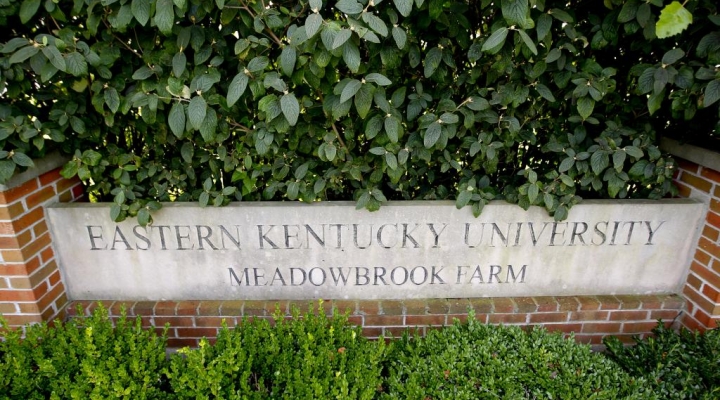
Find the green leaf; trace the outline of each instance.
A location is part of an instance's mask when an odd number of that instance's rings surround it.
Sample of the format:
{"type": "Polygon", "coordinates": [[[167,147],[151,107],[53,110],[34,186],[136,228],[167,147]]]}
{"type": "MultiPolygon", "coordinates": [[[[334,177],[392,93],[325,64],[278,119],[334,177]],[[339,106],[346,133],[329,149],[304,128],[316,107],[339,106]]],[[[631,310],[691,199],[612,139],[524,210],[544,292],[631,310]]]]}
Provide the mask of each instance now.
{"type": "Polygon", "coordinates": [[[304,178],[307,173],[309,167],[308,163],[302,163],[296,170],[294,174],[295,178],[299,180],[304,178]]]}
{"type": "Polygon", "coordinates": [[[534,204],[539,194],[539,188],[537,184],[530,184],[528,187],[528,199],[531,204],[534,204]]]}
{"type": "Polygon", "coordinates": [[[442,50],[438,47],[433,47],[426,56],[424,60],[424,74],[425,78],[431,77],[435,72],[439,66],[442,60],[442,50]]]}
{"type": "Polygon", "coordinates": [[[504,43],[505,40],[508,34],[508,29],[505,27],[501,27],[491,34],[491,36],[484,42],[481,51],[488,51],[504,43]]]}
{"type": "Polygon", "coordinates": [[[477,96],[470,96],[465,104],[467,108],[468,108],[474,111],[480,111],[487,110],[490,106],[489,102],[485,99],[481,97],[477,96]]]}
{"type": "Polygon", "coordinates": [[[407,37],[406,33],[403,29],[398,26],[394,26],[392,29],[392,36],[398,48],[399,49],[403,49],[405,46],[407,41],[407,37]]]}
{"type": "Polygon", "coordinates": [[[140,25],[145,26],[149,20],[150,16],[150,9],[151,7],[150,0],[132,0],[131,6],[132,14],[140,24],[140,25]]]}
{"type": "Polygon", "coordinates": [[[16,151],[13,154],[12,159],[15,163],[16,164],[25,167],[32,167],[35,165],[34,164],[31,158],[22,152],[16,151]]]}
{"type": "Polygon", "coordinates": [[[706,108],[710,106],[720,99],[720,79],[716,79],[710,82],[709,82],[704,91],[703,107],[706,108]]]}
{"type": "Polygon", "coordinates": [[[110,208],[110,214],[111,220],[115,221],[119,221],[121,213],[121,206],[118,204],[112,204],[110,208]]]}
{"type": "Polygon", "coordinates": [[[181,52],[174,54],[172,61],[173,76],[180,77],[186,69],[187,60],[185,54],[181,52]]]}
{"type": "Polygon", "coordinates": [[[208,205],[210,197],[208,192],[204,191],[203,191],[198,198],[199,204],[201,207],[205,207],[208,205]]]}
{"type": "Polygon", "coordinates": [[[640,3],[638,0],[628,0],[623,6],[618,16],[617,21],[621,23],[627,23],[634,20],[636,18],[636,14],[640,3]]]}
{"type": "Polygon", "coordinates": [[[354,102],[359,116],[364,119],[368,114],[372,104],[373,96],[373,89],[372,85],[363,85],[354,96],[354,102]]]}
{"type": "Polygon", "coordinates": [[[185,109],[181,102],[178,101],[173,104],[169,113],[168,118],[168,124],[170,128],[174,135],[178,138],[182,138],[185,130],[186,124],[186,120],[185,109]]]}
{"type": "Polygon", "coordinates": [[[137,216],[139,225],[144,227],[147,226],[151,219],[150,211],[146,208],[141,208],[138,212],[137,216]]]}
{"type": "Polygon", "coordinates": [[[555,221],[562,221],[568,218],[568,210],[567,206],[561,205],[556,209],[553,216],[555,221]]]}
{"type": "Polygon", "coordinates": [[[181,150],[181,156],[186,163],[191,163],[194,155],[194,148],[193,144],[189,142],[186,142],[182,145],[181,150]]]}
{"type": "Polygon", "coordinates": [[[11,39],[1,47],[0,53],[5,54],[11,53],[20,48],[34,43],[25,38],[20,37],[16,37],[11,39]]]}
{"type": "MultiPolygon", "coordinates": [[[[0,163],[0,182],[4,183],[8,181],[14,174],[16,168],[16,164],[11,160],[2,160],[0,163]]],[[[61,173],[62,177],[66,177],[65,172],[70,169],[67,166],[71,164],[75,166],[75,173],[67,177],[67,179],[71,178],[75,175],[77,168],[77,164],[73,162],[65,165],[61,173]]]]}
{"type": "Polygon", "coordinates": [[[577,108],[578,112],[583,119],[587,119],[592,113],[594,108],[595,102],[591,97],[583,97],[577,100],[577,108]]]}
{"type": "Polygon", "coordinates": [[[363,21],[365,21],[372,30],[376,32],[383,37],[387,37],[389,33],[387,26],[383,20],[369,12],[363,12],[362,17],[363,21]]]}
{"type": "Polygon", "coordinates": [[[664,54],[662,59],[662,63],[666,65],[670,65],[673,64],[683,58],[685,54],[683,50],[679,48],[675,48],[670,50],[664,54]]]}
{"type": "Polygon", "coordinates": [[[383,75],[378,73],[371,73],[367,75],[364,78],[366,82],[374,83],[380,86],[387,86],[391,84],[392,82],[387,78],[383,75]]]}
{"type": "Polygon", "coordinates": [[[217,114],[213,108],[208,108],[206,115],[200,128],[200,132],[205,142],[209,143],[213,141],[215,137],[215,133],[217,126],[218,121],[217,118],[217,114]]]}
{"type": "Polygon", "coordinates": [[[672,3],[664,7],[656,24],[656,36],[661,39],[676,35],[680,33],[688,27],[693,21],[693,16],[682,4],[677,1],[673,1],[672,3]]]}
{"type": "Polygon", "coordinates": [[[563,22],[570,23],[574,22],[573,18],[570,14],[565,11],[564,11],[560,9],[554,8],[549,11],[550,15],[555,18],[563,22]]]}
{"type": "Polygon", "coordinates": [[[665,88],[659,92],[655,92],[650,95],[647,102],[648,109],[651,115],[652,115],[660,108],[665,97],[665,88]]]}
{"type": "Polygon", "coordinates": [[[404,17],[408,17],[410,14],[412,10],[413,5],[413,1],[411,0],[393,0],[394,3],[399,13],[404,17]]]}
{"type": "Polygon", "coordinates": [[[430,148],[434,146],[440,138],[442,131],[442,125],[436,121],[429,125],[425,133],[424,144],[425,148],[430,148]]]}
{"type": "Polygon", "coordinates": [[[158,28],[163,34],[168,35],[172,33],[172,28],[174,24],[174,6],[172,0],[157,0],[156,7],[156,13],[154,19],[155,24],[158,28]]]}
{"type": "Polygon", "coordinates": [[[519,25],[524,29],[530,28],[526,22],[529,18],[529,7],[528,0],[501,0],[501,8],[502,14],[508,25],[519,25]]]}
{"type": "Polygon", "coordinates": [[[385,130],[389,138],[392,143],[397,143],[399,139],[399,135],[401,130],[401,121],[392,115],[391,117],[385,118],[384,124],[385,130]]]}
{"type": "Polygon", "coordinates": [[[518,30],[519,35],[520,34],[521,38],[526,46],[527,46],[534,55],[537,55],[538,53],[537,49],[534,43],[527,33],[523,30],[518,30]]]}
{"type": "Polygon", "coordinates": [[[323,19],[320,15],[316,13],[311,13],[307,18],[304,27],[306,31],[307,38],[312,38],[318,31],[322,25],[323,19]]]}
{"type": "Polygon", "coordinates": [[[605,151],[599,150],[592,154],[590,163],[593,171],[596,175],[600,175],[600,173],[606,169],[609,165],[609,156],[605,151]]]}
{"type": "Polygon", "coordinates": [[[331,50],[337,49],[343,45],[349,40],[352,35],[352,31],[348,29],[341,29],[341,30],[337,32],[333,41],[333,43],[330,49],[331,50]]]}
{"type": "Polygon", "coordinates": [[[335,8],[346,14],[360,14],[363,10],[363,6],[355,0],[341,0],[335,4],[335,8]]]}
{"type": "Polygon", "coordinates": [[[398,164],[396,156],[392,153],[390,152],[386,152],[385,155],[385,161],[389,168],[394,170],[398,168],[398,164]]]}
{"type": "Polygon", "coordinates": [[[623,167],[626,157],[626,152],[621,149],[617,149],[613,154],[613,164],[615,169],[619,171],[621,171],[623,167]]]}
{"type": "MultiPolygon", "coordinates": [[[[335,145],[331,143],[328,143],[325,147],[325,155],[328,160],[328,161],[332,161],[336,158],[337,149],[335,145]]],[[[318,192],[317,189],[316,192],[318,192]]]]}
{"type": "Polygon", "coordinates": [[[189,104],[188,109],[188,119],[191,125],[195,130],[199,130],[204,120],[207,113],[207,104],[204,98],[200,95],[193,97],[189,104]]]}
{"type": "Polygon", "coordinates": [[[369,150],[370,153],[376,155],[384,155],[387,151],[382,147],[374,147],[369,150]]]}
{"type": "Polygon", "coordinates": [[[540,95],[540,96],[549,101],[553,102],[557,101],[552,93],[552,92],[546,85],[538,83],[535,88],[540,95]]]}
{"type": "Polygon", "coordinates": [[[58,70],[65,71],[66,69],[66,63],[58,49],[54,46],[46,46],[42,48],[42,53],[46,56],[53,66],[55,66],[58,70]]]}
{"type": "MultiPolygon", "coordinates": [[[[146,66],[142,66],[137,70],[133,73],[132,78],[135,80],[144,80],[152,76],[153,74],[152,70],[148,67],[146,66]]],[[[70,66],[68,62],[68,71],[70,68],[70,66]]]]}
{"type": "Polygon", "coordinates": [[[288,76],[292,76],[295,66],[297,55],[296,51],[293,47],[289,46],[285,46],[282,51],[280,58],[280,64],[284,74],[288,76]]]}
{"type": "Polygon", "coordinates": [[[644,155],[643,151],[639,148],[635,146],[629,146],[625,147],[625,152],[632,157],[639,159],[643,157],[644,155]]]}
{"type": "Polygon", "coordinates": [[[41,0],[24,0],[20,6],[19,15],[21,23],[24,24],[28,22],[37,12],[41,3],[41,0]]]}
{"type": "Polygon", "coordinates": [[[255,57],[248,63],[247,68],[250,72],[254,73],[265,69],[269,64],[269,58],[264,56],[257,56],[259,57],[255,57]]]}
{"type": "Polygon", "coordinates": [[[288,121],[291,126],[295,126],[299,117],[300,109],[298,101],[293,93],[289,93],[282,96],[280,100],[281,109],[283,114],[288,121]]]}
{"type": "Polygon", "coordinates": [[[359,50],[357,46],[351,42],[347,42],[343,48],[343,59],[348,67],[353,73],[357,73],[360,67],[361,59],[359,50]]]}
{"type": "Polygon", "coordinates": [[[574,157],[566,157],[561,163],[559,167],[558,171],[562,173],[567,171],[571,169],[574,165],[575,161],[574,157]]]}
{"type": "MultiPolygon", "coordinates": [[[[40,51],[38,47],[32,46],[29,46],[22,48],[14,53],[9,59],[9,63],[11,64],[24,62],[24,61],[38,53],[40,51]]],[[[74,53],[77,54],[79,53],[74,53]]]]}
{"type": "Polygon", "coordinates": [[[345,86],[342,91],[340,98],[341,103],[349,100],[353,98],[363,84],[358,80],[352,78],[345,86]]]}
{"type": "Polygon", "coordinates": [[[547,14],[541,14],[538,18],[536,29],[538,41],[542,41],[546,37],[550,30],[552,26],[552,18],[547,14]]]}
{"type": "Polygon", "coordinates": [[[108,87],[104,92],[104,98],[105,102],[109,108],[113,113],[116,113],[120,105],[120,100],[119,95],[116,89],[112,87],[108,87]]]}
{"type": "Polygon", "coordinates": [[[320,10],[322,7],[322,0],[309,0],[309,5],[311,10],[315,12],[320,10]]]}
{"type": "Polygon", "coordinates": [[[232,107],[242,95],[245,91],[249,80],[248,76],[242,72],[237,74],[231,82],[228,88],[227,103],[228,107],[232,107]]]}
{"type": "Polygon", "coordinates": [[[458,194],[456,201],[456,209],[460,209],[464,207],[469,203],[472,198],[473,192],[470,190],[461,190],[458,194]]]}

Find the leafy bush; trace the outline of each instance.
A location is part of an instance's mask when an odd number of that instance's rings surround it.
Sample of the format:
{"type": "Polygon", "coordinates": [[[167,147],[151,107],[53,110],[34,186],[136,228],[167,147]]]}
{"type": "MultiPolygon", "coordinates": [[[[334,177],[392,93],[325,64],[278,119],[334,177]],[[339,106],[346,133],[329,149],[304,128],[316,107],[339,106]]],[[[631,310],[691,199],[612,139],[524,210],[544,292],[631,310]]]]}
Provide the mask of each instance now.
{"type": "Polygon", "coordinates": [[[458,206],[471,205],[476,215],[490,199],[503,199],[523,206],[542,205],[559,220],[582,197],[659,197],[672,192],[673,162],[656,147],[656,132],[689,131],[710,134],[717,130],[720,93],[720,37],[717,4],[711,0],[694,1],[675,9],[693,14],[691,27],[668,39],[656,39],[655,22],[664,1],[612,0],[483,0],[329,0],[54,0],[0,1],[0,28],[10,36],[0,49],[0,183],[53,146],[75,155],[62,174],[81,177],[93,199],[115,202],[110,214],[116,221],[135,216],[145,225],[162,201],[191,201],[222,206],[232,200],[356,200],[358,207],[376,210],[385,199],[455,199],[458,206]]]}
{"type": "Polygon", "coordinates": [[[204,339],[198,349],[184,349],[172,358],[170,369],[167,373],[173,390],[179,399],[235,398],[254,399],[373,399],[382,382],[380,363],[385,357],[385,341],[370,342],[361,335],[361,328],[348,325],[346,316],[335,314],[331,320],[322,313],[310,312],[300,317],[296,308],[291,319],[285,319],[282,313],[276,313],[273,326],[266,320],[245,320],[232,331],[224,327],[220,332],[215,345],[210,345],[204,339]]]}
{"type": "Polygon", "coordinates": [[[543,328],[535,328],[526,332],[518,327],[483,325],[471,317],[467,324],[454,323],[451,327],[429,331],[425,338],[405,336],[391,345],[387,359],[389,372],[387,393],[381,398],[390,399],[492,399],[500,398],[517,399],[551,398],[556,399],[626,399],[655,398],[647,388],[642,378],[635,379],[601,354],[591,352],[589,346],[580,345],[557,334],[548,334],[543,328]]]}
{"type": "Polygon", "coordinates": [[[610,337],[605,340],[608,356],[615,361],[630,374],[637,377],[644,377],[650,384],[654,392],[664,399],[720,399],[720,330],[710,330],[703,334],[683,329],[678,333],[666,327],[661,323],[653,331],[655,336],[642,340],[636,337],[634,346],[624,346],[616,337],[610,337]]]}
{"type": "Polygon", "coordinates": [[[139,316],[134,322],[126,320],[124,312],[114,327],[107,314],[107,310],[100,306],[87,319],[74,319],[63,325],[58,320],[53,328],[45,324],[28,326],[23,340],[21,330],[10,330],[2,324],[4,340],[0,341],[0,398],[24,400],[39,399],[164,399],[164,392],[161,388],[162,371],[166,364],[165,335],[158,337],[153,330],[143,330],[139,316]]]}

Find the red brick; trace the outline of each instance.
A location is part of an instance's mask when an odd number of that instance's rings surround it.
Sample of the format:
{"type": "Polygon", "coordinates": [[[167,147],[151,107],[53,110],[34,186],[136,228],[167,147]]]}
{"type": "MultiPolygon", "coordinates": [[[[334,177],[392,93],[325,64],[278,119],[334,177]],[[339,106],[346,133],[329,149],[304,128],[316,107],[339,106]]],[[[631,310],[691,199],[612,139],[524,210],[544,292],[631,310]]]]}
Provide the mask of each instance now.
{"type": "Polygon", "coordinates": [[[720,287],[720,275],[713,270],[707,268],[695,262],[691,262],[691,271],[696,274],[705,281],[709,283],[715,287],[720,287]]]}
{"type": "Polygon", "coordinates": [[[694,260],[695,260],[701,264],[708,266],[709,266],[712,258],[709,254],[700,249],[697,249],[695,253],[694,260]]]}
{"type": "Polygon", "coordinates": [[[469,318],[468,314],[451,314],[447,315],[447,324],[450,325],[455,323],[455,319],[461,323],[465,323],[467,322],[469,318]]]}
{"type": "MultiPolygon", "coordinates": [[[[407,330],[408,332],[408,327],[387,327],[383,328],[383,336],[388,337],[396,337],[394,338],[401,337],[407,330]]],[[[411,328],[410,332],[414,331],[411,328]]]]}
{"type": "Polygon", "coordinates": [[[348,323],[352,324],[353,325],[363,326],[364,325],[363,320],[363,316],[357,315],[353,315],[348,317],[348,323]]]}
{"type": "Polygon", "coordinates": [[[23,326],[29,324],[39,323],[42,322],[42,317],[39,315],[3,315],[4,319],[5,319],[9,326],[16,327],[23,326]]]}
{"type": "Polygon", "coordinates": [[[559,322],[566,322],[568,317],[568,313],[564,312],[552,312],[550,313],[534,313],[530,314],[529,323],[534,324],[548,323],[559,322]]]}
{"type": "Polygon", "coordinates": [[[51,289],[43,296],[39,299],[37,303],[40,310],[44,310],[52,303],[62,295],[65,291],[64,285],[61,282],[51,289]]]}
{"type": "Polygon", "coordinates": [[[0,289],[5,289],[9,288],[8,282],[4,277],[0,277],[0,289]]]}
{"type": "Polygon", "coordinates": [[[18,312],[18,310],[15,303],[8,303],[2,302],[4,303],[0,303],[0,314],[13,314],[18,312]]]}
{"type": "Polygon", "coordinates": [[[687,281],[686,281],[688,285],[699,291],[702,286],[702,282],[695,274],[691,273],[688,276],[687,281]]]}
{"type": "Polygon", "coordinates": [[[427,302],[422,299],[415,299],[411,300],[404,300],[403,303],[406,315],[425,315],[427,310],[427,302]]]}
{"type": "Polygon", "coordinates": [[[699,170],[699,165],[690,161],[678,158],[674,159],[677,163],[680,170],[687,171],[691,173],[697,174],[699,170]]]}
{"type": "Polygon", "coordinates": [[[34,225],[32,230],[35,237],[38,237],[44,233],[48,231],[48,229],[47,224],[45,220],[42,220],[35,225],[34,225]]]}
{"type": "Polygon", "coordinates": [[[364,315],[375,315],[379,314],[380,308],[380,302],[376,300],[362,300],[358,302],[358,312],[364,315]]]}
{"type": "Polygon", "coordinates": [[[447,300],[443,299],[428,299],[427,302],[427,312],[430,314],[446,314],[449,312],[450,306],[447,300]]]}
{"type": "Polygon", "coordinates": [[[615,322],[588,322],[584,323],[581,331],[583,333],[620,333],[621,323],[615,322]]]}
{"type": "Polygon", "coordinates": [[[470,305],[475,313],[478,314],[489,313],[493,312],[494,303],[493,299],[489,298],[474,298],[469,300],[470,305]]]}
{"type": "Polygon", "coordinates": [[[58,199],[59,203],[66,203],[73,202],[73,194],[71,190],[68,190],[63,192],[59,192],[58,199]]]}
{"type": "Polygon", "coordinates": [[[73,197],[76,201],[82,198],[84,193],[84,188],[82,184],[77,184],[79,185],[74,186],[71,191],[73,197]]]}
{"type": "Polygon", "coordinates": [[[8,204],[13,202],[33,192],[39,188],[38,184],[37,179],[33,179],[26,182],[19,186],[0,193],[0,203],[8,204]]]}
{"type": "Polygon", "coordinates": [[[56,185],[57,187],[57,193],[61,193],[66,191],[67,190],[72,188],[78,183],[77,180],[73,179],[67,180],[69,179],[63,179],[59,181],[58,181],[56,185]]]}
{"type": "Polygon", "coordinates": [[[187,316],[177,317],[179,316],[154,316],[153,321],[154,325],[161,327],[167,324],[171,327],[192,327],[194,324],[193,317],[187,316]]]}
{"type": "Polygon", "coordinates": [[[567,333],[576,332],[580,332],[582,328],[582,324],[578,323],[570,323],[566,324],[547,324],[543,326],[550,332],[558,332],[567,333]]]}
{"type": "Polygon", "coordinates": [[[197,315],[197,309],[199,305],[200,301],[178,301],[176,307],[176,315],[197,315]]]}
{"type": "Polygon", "coordinates": [[[624,310],[636,309],[640,308],[642,304],[642,300],[644,296],[632,295],[618,295],[614,296],[621,302],[621,308],[624,310]]]}
{"type": "Polygon", "coordinates": [[[720,198],[720,186],[716,186],[713,194],[715,198],[720,198]]]}
{"type": "MultiPolygon", "coordinates": [[[[712,225],[717,228],[720,228],[720,214],[709,211],[707,215],[706,221],[712,225]]],[[[718,257],[720,255],[714,254],[718,257]]]]}
{"type": "Polygon", "coordinates": [[[569,321],[605,321],[608,319],[609,311],[580,311],[578,312],[571,312],[569,317],[569,321]]]}
{"type": "Polygon", "coordinates": [[[414,326],[437,325],[445,325],[445,315],[410,315],[405,317],[405,324],[409,326],[414,326]]]}
{"type": "MultiPolygon", "coordinates": [[[[333,300],[332,303],[333,307],[338,309],[338,311],[342,314],[349,311],[350,314],[355,314],[357,307],[356,300],[333,300]]],[[[245,306],[247,309],[247,301],[245,306]]]]}
{"type": "Polygon", "coordinates": [[[225,316],[241,316],[243,308],[244,302],[240,300],[230,300],[228,301],[224,301],[221,307],[221,314],[225,316]]]}
{"type": "Polygon", "coordinates": [[[24,289],[29,290],[33,289],[35,285],[33,285],[27,277],[20,276],[18,277],[10,277],[9,280],[9,284],[10,288],[15,289],[24,289]]]}
{"type": "Polygon", "coordinates": [[[577,343],[591,345],[597,345],[602,344],[602,340],[604,336],[605,335],[589,335],[577,334],[579,335],[574,335],[574,339],[577,343]]]}
{"type": "Polygon", "coordinates": [[[715,305],[709,300],[688,286],[685,286],[683,293],[689,301],[691,301],[700,308],[706,311],[713,310],[715,305]]]}
{"type": "Polygon", "coordinates": [[[691,193],[692,193],[692,189],[690,186],[683,184],[678,181],[675,181],[675,183],[678,188],[678,193],[679,197],[683,197],[686,198],[690,197],[691,193]]]}
{"type": "Polygon", "coordinates": [[[634,310],[628,311],[622,310],[624,311],[614,311],[610,313],[609,321],[631,321],[644,320],[648,319],[649,311],[643,310],[634,310]]]}
{"type": "Polygon", "coordinates": [[[656,310],[650,312],[650,318],[648,319],[655,320],[659,320],[657,319],[666,320],[674,320],[680,314],[680,310],[656,310]]]}
{"type": "Polygon", "coordinates": [[[514,297],[513,300],[515,303],[517,312],[522,313],[533,313],[537,311],[537,305],[532,297],[514,297]]]}
{"type": "Polygon", "coordinates": [[[621,301],[614,296],[606,295],[608,296],[597,296],[597,298],[601,304],[600,309],[607,310],[620,309],[622,305],[621,301]]]}
{"type": "Polygon", "coordinates": [[[46,186],[52,183],[61,179],[63,179],[61,175],[60,174],[61,168],[59,168],[45,173],[39,176],[40,184],[42,186],[46,186]]]}
{"type": "Polygon", "coordinates": [[[222,301],[201,301],[197,309],[198,315],[203,316],[216,316],[220,315],[220,309],[222,305],[222,301]]]}
{"type": "Polygon", "coordinates": [[[235,327],[235,318],[231,317],[218,317],[200,316],[196,316],[195,319],[195,326],[200,327],[214,327],[218,328],[222,326],[224,321],[227,327],[235,327]]]}
{"type": "Polygon", "coordinates": [[[708,179],[717,183],[720,183],[720,172],[714,170],[706,167],[703,167],[702,171],[701,172],[701,176],[702,176],[708,179]]]}
{"type": "Polygon", "coordinates": [[[206,337],[217,337],[217,328],[176,328],[178,338],[189,338],[193,337],[197,338],[206,337]]]}
{"type": "Polygon", "coordinates": [[[51,242],[50,234],[46,232],[41,237],[37,238],[29,245],[22,249],[22,252],[24,259],[29,259],[34,256],[42,250],[48,248],[51,252],[52,250],[50,246],[51,242]]]}
{"type": "Polygon", "coordinates": [[[25,261],[25,259],[23,255],[21,250],[4,250],[0,252],[2,255],[2,259],[7,263],[21,263],[25,261]]]}
{"type": "Polygon", "coordinates": [[[470,302],[466,299],[448,299],[448,308],[449,306],[448,313],[451,314],[466,314],[471,308],[470,302]]]}
{"type": "Polygon", "coordinates": [[[527,318],[527,314],[490,314],[488,317],[488,323],[493,324],[511,324],[526,323],[527,318]]]}
{"type": "MultiPolygon", "coordinates": [[[[662,309],[667,309],[680,310],[684,309],[685,305],[685,299],[680,296],[672,294],[674,295],[657,296],[662,300],[662,309]]],[[[645,308],[650,308],[649,306],[645,308]]]]}
{"type": "Polygon", "coordinates": [[[35,258],[29,260],[24,263],[14,264],[4,264],[0,263],[0,275],[5,276],[26,276],[32,274],[40,265],[40,261],[38,257],[33,257],[35,258]]]}
{"type": "Polygon", "coordinates": [[[17,202],[7,205],[0,205],[0,220],[9,221],[15,219],[25,212],[25,208],[22,202],[17,202]]]}
{"type": "Polygon", "coordinates": [[[580,303],[576,297],[555,297],[559,305],[559,311],[577,311],[579,307],[580,303]]]}
{"type": "Polygon", "coordinates": [[[601,305],[600,301],[596,298],[591,296],[579,296],[577,298],[580,304],[579,310],[582,311],[599,310],[601,305]]]}
{"type": "Polygon", "coordinates": [[[33,291],[29,290],[0,290],[0,302],[5,302],[28,301],[35,301],[36,299],[33,293],[33,291]]]}
{"type": "Polygon", "coordinates": [[[554,312],[558,310],[558,304],[554,297],[546,296],[539,297],[535,297],[534,299],[537,304],[537,312],[554,312]]]}
{"type": "MultiPolygon", "coordinates": [[[[710,208],[713,212],[718,213],[720,213],[720,201],[719,201],[716,199],[711,199],[710,204],[710,208]]],[[[711,237],[711,240],[717,240],[717,236],[716,234],[716,239],[712,239],[711,237]]]]}
{"type": "MultiPolygon", "coordinates": [[[[44,219],[44,209],[41,207],[37,207],[22,216],[16,220],[11,222],[12,226],[13,232],[20,232],[24,230],[33,225],[39,221],[44,219]]],[[[10,232],[6,232],[9,234],[10,232]]]]}
{"type": "Polygon", "coordinates": [[[686,313],[686,314],[683,315],[682,320],[681,322],[684,327],[692,331],[700,331],[704,330],[705,327],[700,324],[695,318],[690,315],[686,313]]]}
{"type": "Polygon", "coordinates": [[[709,193],[712,187],[712,182],[695,175],[690,174],[686,173],[681,173],[680,180],[688,184],[694,188],[696,188],[704,192],[709,193]]]}
{"type": "Polygon", "coordinates": [[[493,313],[511,313],[515,312],[515,305],[511,298],[493,298],[493,313]]]}
{"type": "Polygon", "coordinates": [[[54,197],[56,193],[52,186],[48,186],[41,189],[27,196],[25,201],[28,209],[32,209],[39,205],[44,203],[48,200],[54,197]]]}
{"type": "Polygon", "coordinates": [[[364,318],[365,326],[398,326],[403,325],[403,317],[395,315],[377,315],[379,316],[366,315],[364,318]]]}
{"type": "Polygon", "coordinates": [[[12,236],[13,237],[9,237],[5,236],[7,237],[0,237],[0,249],[12,250],[13,249],[18,249],[21,247],[20,246],[16,237],[12,236]]]}
{"type": "Polygon", "coordinates": [[[714,302],[720,302],[720,292],[715,288],[710,285],[706,284],[702,289],[702,294],[714,302]]]}
{"type": "Polygon", "coordinates": [[[189,347],[194,348],[198,346],[198,339],[182,338],[168,338],[167,343],[167,348],[178,348],[189,347]]]}
{"type": "Polygon", "coordinates": [[[401,301],[393,300],[384,300],[380,302],[380,306],[384,315],[403,315],[403,306],[401,301]]]}
{"type": "Polygon", "coordinates": [[[362,335],[367,338],[375,338],[379,337],[383,335],[383,328],[370,328],[364,327],[362,330],[362,335]]]}

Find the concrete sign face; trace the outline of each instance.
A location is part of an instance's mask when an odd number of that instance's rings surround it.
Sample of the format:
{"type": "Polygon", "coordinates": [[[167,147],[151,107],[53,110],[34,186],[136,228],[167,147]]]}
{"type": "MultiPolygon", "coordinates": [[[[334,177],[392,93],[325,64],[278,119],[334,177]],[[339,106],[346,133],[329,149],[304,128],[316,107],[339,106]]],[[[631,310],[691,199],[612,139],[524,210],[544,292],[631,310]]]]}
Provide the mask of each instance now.
{"type": "Polygon", "coordinates": [[[222,208],[202,208],[194,204],[167,204],[155,214],[152,226],[140,227],[135,221],[111,222],[108,205],[80,204],[61,204],[48,209],[55,249],[71,300],[117,299],[128,300],[320,299],[383,299],[670,293],[678,291],[683,282],[704,205],[690,200],[665,200],[661,201],[587,201],[572,208],[566,221],[556,222],[539,206],[526,211],[515,205],[497,201],[487,205],[479,218],[473,217],[469,207],[459,210],[450,202],[389,202],[376,212],[355,209],[354,203],[342,202],[302,203],[238,203],[222,208]]]}

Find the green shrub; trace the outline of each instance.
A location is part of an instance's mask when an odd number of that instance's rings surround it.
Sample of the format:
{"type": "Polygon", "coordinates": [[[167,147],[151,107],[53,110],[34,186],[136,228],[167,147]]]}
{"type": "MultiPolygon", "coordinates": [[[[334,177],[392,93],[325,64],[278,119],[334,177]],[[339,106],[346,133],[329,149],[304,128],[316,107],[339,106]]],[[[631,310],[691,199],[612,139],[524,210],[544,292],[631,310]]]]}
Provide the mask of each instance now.
{"type": "Polygon", "coordinates": [[[720,330],[711,330],[703,334],[682,329],[678,333],[660,323],[652,332],[656,335],[643,340],[636,338],[634,346],[625,346],[615,337],[608,338],[604,341],[607,347],[608,357],[614,360],[633,376],[644,377],[652,386],[654,392],[664,399],[720,399],[720,330]]]}
{"type": "Polygon", "coordinates": [[[627,399],[654,398],[641,379],[635,379],[601,354],[593,353],[588,346],[580,345],[557,334],[548,334],[543,328],[535,328],[526,332],[518,327],[484,325],[471,318],[467,324],[456,323],[441,330],[433,330],[424,338],[405,336],[391,345],[387,359],[388,373],[386,399],[526,399],[530,398],[571,399],[627,399]]]}
{"type": "Polygon", "coordinates": [[[4,341],[0,341],[0,398],[25,400],[36,399],[106,399],[110,398],[133,399],[164,399],[163,393],[160,388],[163,369],[166,363],[165,334],[158,337],[154,330],[143,330],[139,316],[134,322],[125,318],[124,310],[114,327],[105,308],[99,306],[90,317],[83,319],[74,319],[64,325],[57,320],[52,328],[45,324],[28,326],[24,340],[20,330],[4,330],[4,341]]]}
{"type": "Polygon", "coordinates": [[[273,326],[268,320],[246,319],[234,329],[222,328],[214,346],[203,340],[198,349],[184,349],[172,359],[167,375],[173,390],[179,399],[241,398],[246,399],[372,399],[381,385],[380,364],[385,354],[385,341],[371,342],[361,336],[361,329],[348,324],[346,316],[336,314],[330,320],[319,310],[317,314],[311,311],[301,317],[295,308],[292,320],[276,311],[273,326]]]}
{"type": "Polygon", "coordinates": [[[717,1],[705,0],[685,2],[694,19],[689,28],[668,39],[657,38],[654,24],[668,0],[593,0],[273,0],[0,0],[0,28],[6,33],[0,51],[0,184],[32,163],[31,159],[57,147],[74,156],[62,173],[83,179],[92,198],[113,203],[111,215],[114,220],[136,217],[144,225],[163,201],[196,201],[219,206],[237,200],[356,200],[359,207],[375,210],[387,199],[454,199],[459,207],[470,205],[476,214],[491,199],[504,199],[523,207],[542,206],[561,220],[580,198],[661,197],[672,192],[673,161],[658,150],[656,134],[670,131],[717,135],[720,105],[720,34],[717,1]]]}

